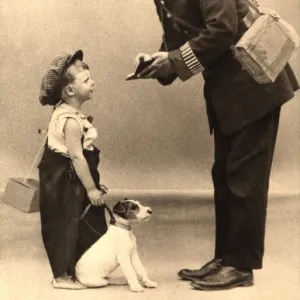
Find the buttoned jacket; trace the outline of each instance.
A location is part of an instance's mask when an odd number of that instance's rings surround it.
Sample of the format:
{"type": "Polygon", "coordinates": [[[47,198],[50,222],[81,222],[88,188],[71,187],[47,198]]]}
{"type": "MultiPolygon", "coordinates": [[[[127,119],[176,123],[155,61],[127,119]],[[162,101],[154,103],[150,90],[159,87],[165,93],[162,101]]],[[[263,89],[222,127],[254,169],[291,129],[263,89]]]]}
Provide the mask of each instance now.
{"type": "Polygon", "coordinates": [[[240,62],[235,59],[231,48],[247,29],[247,22],[256,16],[249,7],[246,0],[154,0],[163,30],[163,36],[160,51],[168,51],[170,60],[176,72],[164,78],[158,78],[159,82],[164,85],[170,85],[178,76],[180,80],[185,81],[201,72],[205,81],[204,91],[211,132],[213,128],[214,116],[218,121],[224,134],[230,134],[260,119],[269,112],[274,110],[295,96],[293,92],[299,88],[295,75],[289,65],[280,74],[274,83],[264,84],[258,84],[247,71],[243,70],[240,62]]]}

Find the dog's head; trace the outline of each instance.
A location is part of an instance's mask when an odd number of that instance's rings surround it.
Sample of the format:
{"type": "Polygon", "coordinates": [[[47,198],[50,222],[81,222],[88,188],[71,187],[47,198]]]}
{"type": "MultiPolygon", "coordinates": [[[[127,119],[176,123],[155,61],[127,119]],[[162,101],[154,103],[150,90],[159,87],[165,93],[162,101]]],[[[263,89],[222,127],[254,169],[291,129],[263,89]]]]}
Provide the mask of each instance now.
{"type": "Polygon", "coordinates": [[[152,214],[152,209],[149,207],[142,206],[139,201],[129,199],[125,198],[124,200],[120,201],[114,205],[113,209],[113,213],[117,216],[118,216],[126,220],[135,221],[146,220],[150,219],[150,218],[152,214]]]}

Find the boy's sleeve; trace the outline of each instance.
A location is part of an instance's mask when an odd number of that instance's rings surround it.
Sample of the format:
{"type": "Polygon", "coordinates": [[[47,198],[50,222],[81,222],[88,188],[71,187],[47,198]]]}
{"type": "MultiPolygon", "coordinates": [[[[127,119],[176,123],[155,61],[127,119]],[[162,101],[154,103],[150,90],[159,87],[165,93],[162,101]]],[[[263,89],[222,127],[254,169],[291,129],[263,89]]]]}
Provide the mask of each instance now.
{"type": "Polygon", "coordinates": [[[59,135],[64,138],[64,129],[66,122],[68,118],[72,118],[78,122],[82,134],[84,133],[83,128],[82,121],[81,123],[80,119],[76,114],[72,113],[64,113],[60,115],[59,116],[57,119],[56,126],[56,130],[59,135]]]}
{"type": "Polygon", "coordinates": [[[235,42],[237,35],[238,24],[235,0],[198,0],[205,24],[205,28],[198,35],[187,42],[180,48],[169,52],[169,57],[171,61],[176,67],[176,71],[179,78],[184,81],[197,74],[213,64],[219,57],[223,53],[229,49],[235,42]]]}

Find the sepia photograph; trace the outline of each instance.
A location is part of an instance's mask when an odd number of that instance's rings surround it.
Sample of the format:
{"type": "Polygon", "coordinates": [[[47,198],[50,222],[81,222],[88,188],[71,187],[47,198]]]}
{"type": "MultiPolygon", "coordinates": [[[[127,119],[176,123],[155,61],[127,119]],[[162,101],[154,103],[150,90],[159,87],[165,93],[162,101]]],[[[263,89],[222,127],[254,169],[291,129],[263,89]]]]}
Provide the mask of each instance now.
{"type": "Polygon", "coordinates": [[[0,300],[99,300],[168,300],[300,300],[300,0],[32,0],[0,0],[0,104],[0,300]]]}

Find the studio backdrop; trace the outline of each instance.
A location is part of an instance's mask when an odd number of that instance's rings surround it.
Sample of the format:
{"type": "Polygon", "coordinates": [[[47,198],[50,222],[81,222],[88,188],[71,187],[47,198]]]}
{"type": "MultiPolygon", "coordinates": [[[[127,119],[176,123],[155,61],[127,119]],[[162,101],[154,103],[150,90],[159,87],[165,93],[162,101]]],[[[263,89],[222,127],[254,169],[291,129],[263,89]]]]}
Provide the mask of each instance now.
{"type": "MultiPolygon", "coordinates": [[[[200,74],[183,83],[178,79],[169,87],[160,86],[156,81],[141,80],[128,82],[124,80],[127,74],[134,70],[133,61],[138,52],[157,52],[161,42],[162,31],[152,0],[83,0],[79,1],[39,0],[2,0],[0,4],[1,36],[0,82],[1,86],[0,151],[0,188],[5,188],[8,178],[25,176],[45,136],[37,134],[39,129],[45,130],[51,114],[51,107],[42,107],[38,102],[39,89],[43,73],[54,56],[62,52],[80,49],[84,50],[84,59],[89,65],[95,84],[94,98],[82,108],[88,115],[92,115],[99,134],[97,145],[101,150],[101,170],[102,180],[110,189],[141,189],[162,190],[169,189],[192,190],[211,190],[210,171],[213,158],[213,147],[212,138],[209,134],[204,99],[202,94],[203,80],[200,74]]],[[[272,176],[272,191],[298,191],[300,182],[300,98],[299,93],[292,101],[283,107],[272,176]]],[[[273,7],[300,32],[299,0],[273,1],[269,0],[266,4],[273,7]]],[[[299,80],[300,79],[299,53],[292,57],[291,63],[299,80]]],[[[37,177],[36,167],[31,176],[37,177]]]]}

